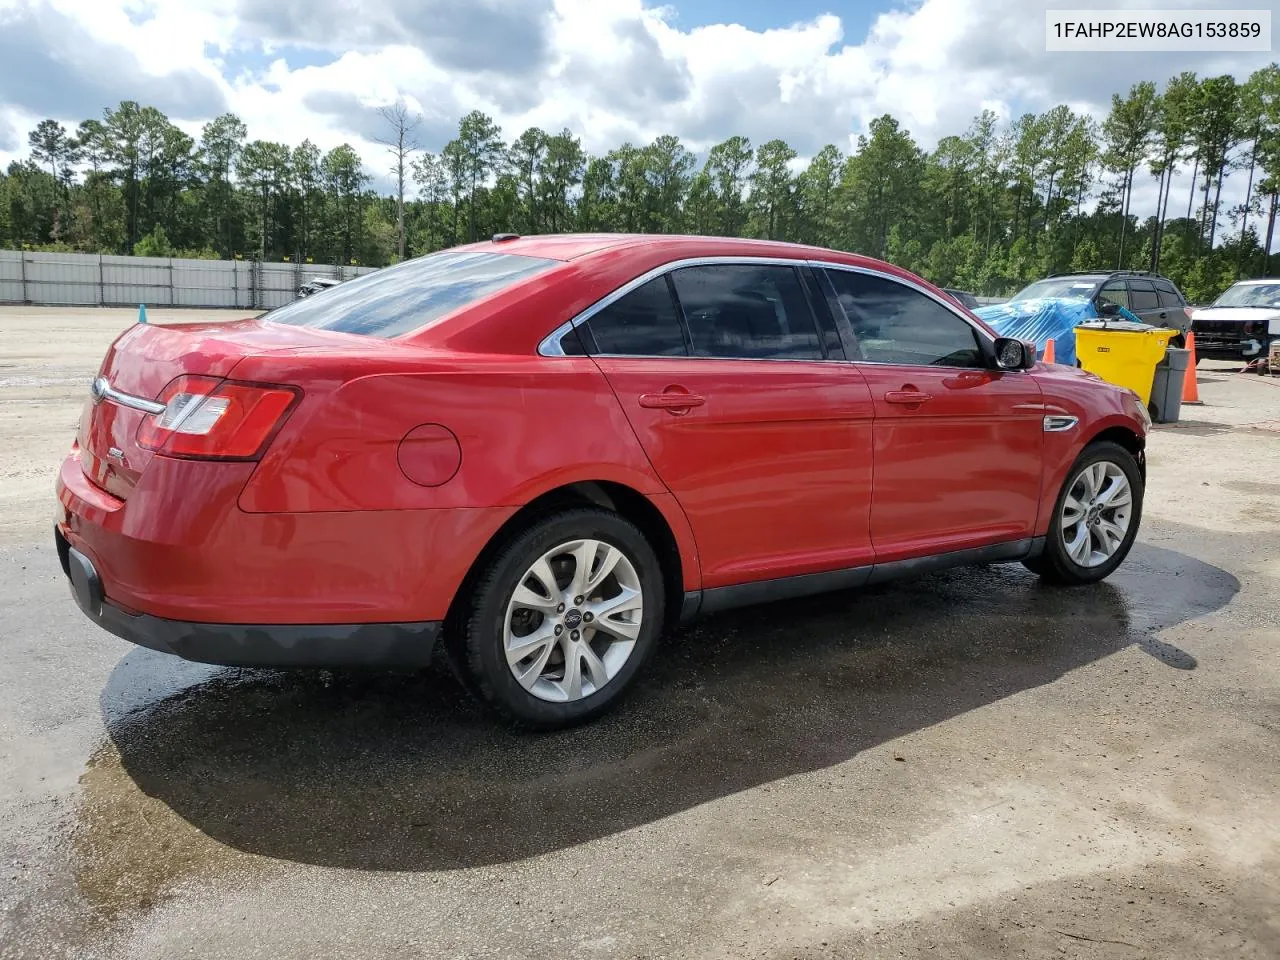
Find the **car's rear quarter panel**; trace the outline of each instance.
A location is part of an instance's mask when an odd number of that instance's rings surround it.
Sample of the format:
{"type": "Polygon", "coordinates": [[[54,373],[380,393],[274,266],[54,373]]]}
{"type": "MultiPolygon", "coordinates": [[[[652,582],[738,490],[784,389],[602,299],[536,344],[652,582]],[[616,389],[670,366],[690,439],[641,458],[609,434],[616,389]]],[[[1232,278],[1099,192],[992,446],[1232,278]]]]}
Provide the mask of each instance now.
{"type": "MultiPolygon", "coordinates": [[[[646,495],[666,492],[652,471],[603,375],[589,358],[548,359],[474,356],[425,365],[421,371],[366,375],[330,388],[309,386],[302,405],[277,437],[239,499],[242,509],[256,513],[462,508],[522,505],[551,486],[588,478],[623,483],[646,495]],[[459,471],[441,486],[424,486],[410,480],[400,469],[396,453],[402,438],[421,424],[441,424],[455,435],[462,450],[459,471]]],[[[264,357],[244,361],[235,375],[293,383],[310,379],[328,380],[321,372],[264,357]]]]}

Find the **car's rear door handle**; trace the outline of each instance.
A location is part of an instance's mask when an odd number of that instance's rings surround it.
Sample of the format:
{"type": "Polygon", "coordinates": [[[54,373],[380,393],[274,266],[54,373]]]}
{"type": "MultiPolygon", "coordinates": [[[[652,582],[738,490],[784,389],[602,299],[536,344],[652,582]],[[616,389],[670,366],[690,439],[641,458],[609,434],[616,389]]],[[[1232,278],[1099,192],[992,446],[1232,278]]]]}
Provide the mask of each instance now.
{"type": "Polygon", "coordinates": [[[671,392],[643,394],[639,397],[639,403],[642,408],[661,409],[672,411],[686,410],[705,404],[705,399],[701,396],[689,393],[670,391],[671,392]]]}
{"type": "Polygon", "coordinates": [[[912,405],[927,402],[933,398],[930,394],[915,390],[899,390],[887,392],[884,396],[885,402],[896,404],[912,405]]]}

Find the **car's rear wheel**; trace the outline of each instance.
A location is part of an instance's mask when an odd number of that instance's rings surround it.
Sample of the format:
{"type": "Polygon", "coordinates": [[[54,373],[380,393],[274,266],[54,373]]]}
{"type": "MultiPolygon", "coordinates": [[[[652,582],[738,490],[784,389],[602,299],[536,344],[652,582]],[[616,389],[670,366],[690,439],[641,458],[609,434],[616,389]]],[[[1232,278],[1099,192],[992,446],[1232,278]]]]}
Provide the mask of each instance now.
{"type": "Polygon", "coordinates": [[[1123,562],[1136,538],[1141,518],[1144,489],[1143,478],[1133,454],[1118,444],[1104,441],[1088,445],[1072,467],[1056,502],[1043,553],[1024,564],[1048,582],[1072,585],[1093,583],[1105,579],[1123,562]]]}
{"type": "Polygon", "coordinates": [[[662,571],[655,552],[637,527],[617,514],[597,508],[574,508],[539,520],[499,550],[477,580],[461,639],[474,691],[500,712],[522,724],[542,728],[562,727],[589,719],[609,708],[627,688],[655,645],[663,624],[665,600],[662,571]]]}

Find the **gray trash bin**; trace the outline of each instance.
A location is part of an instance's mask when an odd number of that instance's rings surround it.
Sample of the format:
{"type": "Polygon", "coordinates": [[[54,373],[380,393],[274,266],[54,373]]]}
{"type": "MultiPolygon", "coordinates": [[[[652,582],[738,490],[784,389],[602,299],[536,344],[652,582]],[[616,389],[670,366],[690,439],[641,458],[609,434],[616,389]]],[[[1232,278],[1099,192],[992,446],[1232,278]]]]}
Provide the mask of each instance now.
{"type": "Polygon", "coordinates": [[[1188,374],[1190,350],[1172,347],[1166,349],[1165,359],[1156,366],[1151,397],[1152,415],[1154,421],[1160,423],[1170,423],[1179,421],[1185,376],[1194,375],[1194,371],[1188,374]]]}

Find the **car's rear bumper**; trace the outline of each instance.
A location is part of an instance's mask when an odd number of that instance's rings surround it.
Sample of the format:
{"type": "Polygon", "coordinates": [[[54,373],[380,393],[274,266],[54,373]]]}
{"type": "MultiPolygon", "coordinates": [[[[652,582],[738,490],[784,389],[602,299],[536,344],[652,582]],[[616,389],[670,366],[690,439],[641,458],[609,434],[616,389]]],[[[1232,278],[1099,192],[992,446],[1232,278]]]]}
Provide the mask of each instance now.
{"type": "Polygon", "coordinates": [[[126,501],[118,499],[89,481],[74,450],[59,473],[57,525],[68,543],[95,565],[107,601],[123,610],[181,622],[213,624],[272,624],[306,626],[314,624],[409,623],[444,620],[471,563],[516,507],[248,514],[237,506],[237,498],[255,464],[205,462],[155,457],[126,501]]]}
{"type": "Polygon", "coordinates": [[[125,610],[105,599],[101,578],[90,559],[72,546],[55,526],[55,546],[76,603],[87,616],[105,630],[132,643],[194,661],[231,666],[276,667],[423,666],[429,663],[442,626],[440,622],[328,624],[251,624],[201,623],[164,618],[125,610]]]}

